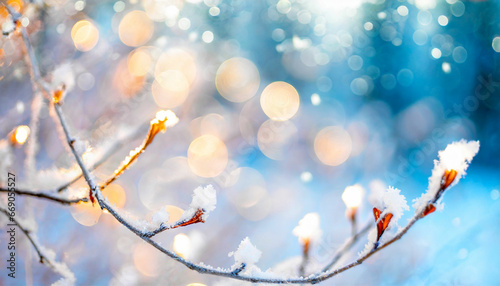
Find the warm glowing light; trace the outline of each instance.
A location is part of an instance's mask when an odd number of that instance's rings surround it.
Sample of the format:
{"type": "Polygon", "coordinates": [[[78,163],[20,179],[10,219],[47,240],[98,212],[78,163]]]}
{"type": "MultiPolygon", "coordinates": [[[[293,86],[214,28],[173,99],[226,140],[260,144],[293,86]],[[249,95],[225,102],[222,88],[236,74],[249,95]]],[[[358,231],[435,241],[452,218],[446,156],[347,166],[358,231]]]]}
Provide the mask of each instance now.
{"type": "Polygon", "coordinates": [[[155,101],[157,105],[163,108],[173,108],[178,106],[182,104],[186,99],[189,93],[189,82],[183,73],[177,70],[167,70],[169,71],[162,72],[152,84],[152,93],[155,101]]]}
{"type": "Polygon", "coordinates": [[[436,6],[436,0],[416,0],[415,3],[415,5],[418,9],[423,10],[427,10],[434,9],[436,6]]]}
{"type": "Polygon", "coordinates": [[[184,1],[180,0],[141,0],[142,4],[146,12],[150,19],[157,22],[161,22],[166,21],[167,24],[171,21],[175,21],[179,15],[179,13],[183,6],[184,1]]]}
{"type": "Polygon", "coordinates": [[[208,178],[217,176],[225,169],[228,161],[228,151],[223,141],[212,135],[207,134],[199,137],[192,141],[188,150],[188,162],[189,166],[194,173],[199,176],[208,178]]]}
{"type": "Polygon", "coordinates": [[[77,49],[83,52],[89,51],[95,47],[99,39],[99,31],[95,25],[91,22],[87,20],[81,20],[76,22],[72,28],[71,32],[71,36],[74,44],[77,49]]]}
{"type": "Polygon", "coordinates": [[[342,199],[344,202],[347,208],[353,209],[357,209],[361,204],[365,193],[364,188],[360,185],[358,184],[346,187],[342,195],[342,199]]]}
{"type": "Polygon", "coordinates": [[[352,141],[350,135],[342,128],[338,126],[330,126],[321,130],[316,136],[314,143],[314,148],[316,155],[320,161],[324,164],[332,166],[336,166],[341,164],[345,162],[349,157],[351,153],[352,149],[352,141]]]}
{"type": "Polygon", "coordinates": [[[230,129],[229,125],[232,124],[221,115],[216,113],[212,113],[204,116],[200,118],[199,131],[199,135],[208,134],[214,135],[219,138],[224,138],[227,134],[228,129],[230,129]]]}
{"type": "Polygon", "coordinates": [[[122,19],[120,23],[118,28],[119,38],[125,45],[135,47],[145,44],[152,36],[154,31],[154,27],[153,23],[145,12],[137,10],[135,10],[126,14],[122,19]]]}
{"type": "Polygon", "coordinates": [[[260,85],[260,76],[257,68],[253,62],[245,58],[235,57],[223,62],[217,71],[216,80],[216,88],[223,97],[232,102],[243,102],[249,99],[255,95],[260,85]]]}
{"type": "Polygon", "coordinates": [[[153,59],[150,53],[147,48],[142,47],[132,51],[128,56],[127,62],[128,64],[128,69],[131,74],[138,77],[141,77],[146,75],[150,69],[153,63],[153,59]]]}
{"type": "Polygon", "coordinates": [[[316,240],[321,236],[322,232],[320,228],[320,218],[318,213],[308,213],[300,220],[298,225],[293,230],[294,235],[298,236],[299,240],[302,244],[306,244],[311,240],[316,240]]]}
{"type": "Polygon", "coordinates": [[[71,215],[76,221],[82,225],[87,226],[91,226],[95,225],[98,221],[100,217],[102,212],[100,206],[97,204],[94,205],[90,202],[81,202],[76,204],[71,211],[71,215]]]}
{"type": "Polygon", "coordinates": [[[207,286],[205,284],[199,283],[191,283],[186,286],[207,286]]]}
{"type": "Polygon", "coordinates": [[[442,64],[442,68],[443,72],[448,74],[449,73],[451,72],[451,65],[447,62],[443,62],[442,64]]]}
{"type": "Polygon", "coordinates": [[[184,212],[184,210],[176,206],[170,205],[165,206],[165,208],[169,215],[169,219],[167,223],[169,224],[173,224],[179,220],[184,212]]]}
{"type": "Polygon", "coordinates": [[[142,90],[145,81],[143,76],[137,76],[131,73],[128,67],[126,59],[122,59],[117,66],[113,78],[113,86],[123,95],[130,97],[134,95],[138,92],[142,90]]]}
{"type": "MultiPolygon", "coordinates": [[[[112,184],[108,186],[103,190],[103,195],[107,198],[111,205],[113,205],[117,207],[117,208],[121,208],[125,205],[126,199],[126,194],[124,190],[120,185],[116,184],[112,184]]],[[[105,213],[110,213],[106,210],[104,210],[105,213]]]]}
{"type": "Polygon", "coordinates": [[[293,86],[285,82],[273,82],[266,87],[261,94],[260,103],[263,110],[266,115],[273,120],[282,121],[288,120],[296,114],[299,108],[300,102],[299,94],[293,86]]]}
{"type": "Polygon", "coordinates": [[[189,83],[189,85],[192,85],[195,79],[197,70],[195,60],[193,56],[185,50],[177,49],[171,49],[161,54],[156,63],[154,75],[155,75],[155,79],[159,82],[161,82],[165,79],[165,75],[161,75],[166,71],[173,70],[181,72],[185,77],[189,83]]]}
{"type": "Polygon", "coordinates": [[[23,8],[24,4],[22,0],[8,0],[7,3],[13,10],[19,13],[20,13],[22,8],[23,8]]]}
{"type": "Polygon", "coordinates": [[[321,97],[317,94],[315,93],[311,95],[311,103],[316,106],[320,104],[321,104],[321,97]]]}
{"type": "Polygon", "coordinates": [[[177,234],[174,238],[173,247],[176,254],[184,258],[189,258],[189,257],[191,253],[191,241],[189,237],[185,234],[181,233],[182,234],[177,234]]]}
{"type": "Polygon", "coordinates": [[[14,134],[15,144],[23,145],[26,141],[29,136],[30,132],[30,128],[29,127],[25,125],[20,125],[22,126],[19,126],[15,129],[14,134]]]}
{"type": "Polygon", "coordinates": [[[143,243],[139,243],[134,250],[133,255],[133,261],[134,265],[138,271],[140,273],[145,276],[150,277],[156,277],[160,274],[160,270],[161,260],[156,249],[147,244],[143,243]]]}

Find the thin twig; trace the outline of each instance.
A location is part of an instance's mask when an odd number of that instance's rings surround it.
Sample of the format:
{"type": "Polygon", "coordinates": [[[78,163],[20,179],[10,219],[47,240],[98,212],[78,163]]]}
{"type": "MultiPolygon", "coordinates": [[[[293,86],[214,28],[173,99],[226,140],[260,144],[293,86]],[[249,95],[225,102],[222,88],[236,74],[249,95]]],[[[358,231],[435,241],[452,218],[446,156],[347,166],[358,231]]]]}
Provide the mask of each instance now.
{"type": "Polygon", "coordinates": [[[309,239],[306,239],[303,245],[302,261],[301,262],[299,269],[299,275],[300,277],[304,277],[305,275],[305,269],[309,261],[309,257],[310,241],[309,239]]]}
{"type": "Polygon", "coordinates": [[[84,197],[71,199],[61,196],[57,195],[52,192],[42,191],[34,191],[15,189],[9,190],[8,188],[0,187],[0,192],[11,192],[20,195],[35,197],[49,200],[65,205],[75,204],[81,202],[87,202],[88,198],[84,197]]]}
{"type": "Polygon", "coordinates": [[[177,123],[178,119],[172,111],[165,111],[161,110],[163,111],[158,112],[155,119],[150,122],[150,127],[148,133],[146,137],[140,146],[131,151],[127,157],[122,162],[120,166],[114,171],[113,175],[104,182],[100,187],[101,191],[113,182],[129,168],[139,157],[153,141],[157,134],[161,132],[165,132],[168,126],[172,126],[177,123]]]}
{"type": "MultiPolygon", "coordinates": [[[[87,170],[92,171],[99,167],[120,150],[125,144],[124,142],[128,142],[131,139],[136,138],[137,136],[143,128],[145,124],[142,124],[132,132],[123,138],[117,140],[105,151],[103,156],[91,166],[87,170]]],[[[58,193],[63,191],[83,177],[83,173],[81,173],[73,179],[67,183],[61,186],[57,190],[58,193]]]]}
{"type": "MultiPolygon", "coordinates": [[[[102,209],[106,209],[119,222],[146,242],[173,259],[183,264],[187,267],[198,272],[257,283],[289,284],[316,283],[326,280],[334,276],[358,265],[373,255],[401,238],[413,225],[417,221],[422,217],[425,209],[417,213],[410,221],[407,226],[403,229],[393,238],[376,249],[373,249],[355,261],[336,270],[323,272],[308,277],[290,278],[269,278],[255,277],[247,275],[240,275],[233,271],[216,269],[208,266],[198,265],[187,260],[160,245],[135,227],[118,213],[103,196],[100,187],[94,181],[89,170],[84,164],[81,156],[74,147],[74,140],[70,133],[59,104],[54,104],[54,107],[65,135],[68,144],[80,168],[85,179],[91,190],[91,193],[96,199],[102,209]]],[[[36,66],[36,59],[30,55],[31,64],[36,66]]],[[[30,39],[25,39],[27,45],[30,39]]],[[[33,67],[33,71],[37,70],[33,67]]]]}
{"type": "Polygon", "coordinates": [[[169,225],[161,224],[159,228],[155,230],[148,232],[144,232],[140,235],[142,236],[147,237],[152,237],[157,234],[166,230],[173,229],[201,222],[204,222],[202,218],[204,211],[202,210],[197,210],[190,219],[186,219],[178,221],[174,224],[173,225],[169,225]]]}
{"type": "Polygon", "coordinates": [[[73,286],[75,279],[74,274],[70,271],[64,263],[59,262],[55,261],[55,256],[52,258],[50,253],[46,253],[47,251],[38,241],[31,233],[32,232],[17,219],[9,213],[9,211],[2,206],[0,206],[0,212],[4,213],[8,218],[10,222],[15,224],[25,235],[35,249],[39,257],[39,262],[48,266],[55,272],[61,275],[66,282],[73,286]]]}
{"type": "Polygon", "coordinates": [[[347,243],[343,245],[343,247],[337,251],[335,255],[329,264],[323,268],[321,272],[325,272],[329,270],[344,256],[359,239],[361,237],[371,228],[373,224],[372,223],[368,223],[362,230],[351,237],[349,239],[347,243]]]}
{"type": "Polygon", "coordinates": [[[106,209],[119,222],[146,242],[153,246],[173,259],[183,264],[189,268],[198,272],[208,274],[232,278],[257,283],[290,284],[313,283],[317,283],[328,279],[360,264],[374,254],[389,245],[400,239],[422,215],[423,211],[415,215],[415,216],[405,228],[392,239],[387,242],[376,249],[374,249],[352,263],[337,269],[333,271],[321,272],[317,274],[306,277],[292,278],[269,278],[255,277],[247,275],[235,275],[232,271],[215,269],[214,268],[195,264],[185,259],[173,252],[168,250],[150,238],[120,215],[107,201],[102,194],[100,187],[94,181],[89,171],[83,162],[80,156],[74,147],[74,143],[61,110],[61,105],[55,104],[54,106],[65,134],[67,142],[77,162],[81,169],[85,179],[102,209],[106,209]]]}
{"type": "Polygon", "coordinates": [[[4,213],[8,218],[11,222],[15,223],[18,228],[23,232],[35,249],[39,257],[40,261],[40,263],[49,265],[49,266],[53,267],[53,266],[50,261],[50,259],[44,255],[41,249],[41,247],[35,239],[33,239],[31,235],[31,231],[24,227],[23,224],[18,221],[15,217],[10,215],[9,211],[2,206],[0,206],[0,212],[4,213]]]}

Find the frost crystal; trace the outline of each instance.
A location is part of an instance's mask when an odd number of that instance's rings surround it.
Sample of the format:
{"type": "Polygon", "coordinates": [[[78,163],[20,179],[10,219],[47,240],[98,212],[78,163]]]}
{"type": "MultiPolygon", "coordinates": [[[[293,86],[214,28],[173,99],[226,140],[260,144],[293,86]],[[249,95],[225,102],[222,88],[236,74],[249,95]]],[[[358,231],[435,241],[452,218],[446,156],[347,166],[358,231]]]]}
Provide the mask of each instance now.
{"type": "Polygon", "coordinates": [[[299,237],[300,242],[303,243],[307,240],[314,241],[319,240],[322,234],[320,227],[320,218],[318,213],[308,213],[300,220],[298,225],[293,230],[293,234],[299,237]]]}
{"type": "Polygon", "coordinates": [[[163,223],[166,223],[169,219],[169,214],[166,210],[166,208],[162,208],[161,210],[153,214],[152,218],[152,222],[154,225],[159,226],[163,223]]]}
{"type": "Polygon", "coordinates": [[[404,196],[400,194],[400,190],[393,187],[389,187],[382,195],[381,201],[381,205],[373,205],[382,211],[380,217],[383,218],[386,214],[391,213],[393,216],[388,226],[388,230],[389,229],[398,225],[397,222],[403,214],[404,210],[410,210],[406,200],[404,196]]]}
{"type": "Polygon", "coordinates": [[[62,85],[64,84],[65,86],[66,91],[69,91],[74,87],[75,83],[75,77],[74,72],[72,66],[68,63],[64,63],[56,68],[53,73],[52,76],[52,80],[53,88],[58,88],[62,85]]]}
{"type": "MultiPolygon", "coordinates": [[[[479,150],[479,141],[467,141],[463,139],[460,141],[449,144],[443,151],[439,151],[438,155],[439,159],[434,161],[434,168],[431,176],[429,179],[429,185],[427,191],[419,198],[414,200],[413,206],[417,213],[421,212],[436,195],[440,188],[442,178],[446,171],[455,170],[457,173],[456,177],[448,188],[454,186],[466,173],[467,167],[479,150]]],[[[437,206],[438,211],[444,207],[443,206],[440,202],[437,206]]]]}
{"type": "Polygon", "coordinates": [[[186,219],[190,219],[199,209],[204,211],[202,218],[204,221],[209,216],[209,212],[213,211],[216,207],[216,191],[211,184],[204,188],[200,186],[194,190],[192,201],[189,209],[184,212],[180,220],[186,219]]]}
{"type": "Polygon", "coordinates": [[[243,239],[238,248],[235,252],[231,252],[227,255],[230,257],[233,256],[235,260],[235,266],[238,267],[244,263],[247,269],[248,268],[258,262],[261,256],[262,252],[255,247],[250,241],[251,240],[247,237],[243,239]]]}

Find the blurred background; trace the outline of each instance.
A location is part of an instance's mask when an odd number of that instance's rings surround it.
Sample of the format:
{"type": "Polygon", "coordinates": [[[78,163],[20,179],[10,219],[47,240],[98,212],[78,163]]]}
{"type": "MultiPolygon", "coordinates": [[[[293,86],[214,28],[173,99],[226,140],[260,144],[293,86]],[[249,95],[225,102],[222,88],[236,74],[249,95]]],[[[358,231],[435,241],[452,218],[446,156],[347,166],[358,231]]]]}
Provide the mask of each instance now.
{"type": "MultiPolygon", "coordinates": [[[[95,163],[110,147],[117,152],[93,173],[101,181],[109,177],[125,156],[145,139],[149,122],[161,108],[175,111],[181,122],[158,137],[137,162],[103,193],[120,208],[144,218],[165,207],[174,222],[188,206],[195,187],[212,183],[218,192],[218,203],[207,222],[159,234],[155,239],[192,261],[229,268],[234,259],[227,256],[247,236],[264,254],[257,265],[297,275],[302,247],[292,231],[302,217],[311,212],[319,213],[323,234],[321,242],[312,246],[312,263],[325,265],[352,231],[340,196],[347,186],[359,183],[365,190],[365,198],[357,214],[360,226],[373,219],[367,197],[370,190],[395,185],[410,202],[424,192],[438,151],[451,142],[462,139],[481,141],[481,148],[464,179],[444,196],[445,209],[418,222],[403,239],[356,267],[321,285],[499,285],[500,187],[500,69],[500,5],[499,1],[421,0],[398,1],[210,0],[40,1],[2,0],[24,14],[19,23],[28,30],[43,77],[57,87],[64,82],[68,91],[63,107],[72,132],[83,141],[84,160],[95,163]]],[[[68,207],[17,196],[18,216],[37,220],[39,240],[75,273],[78,285],[251,285],[246,283],[199,274],[170,259],[143,242],[98,208],[87,204],[68,207]]],[[[5,138],[19,126],[30,131],[27,144],[14,148],[12,169],[17,176],[17,188],[52,191],[79,174],[73,158],[62,140],[46,104],[35,101],[20,33],[10,33],[10,15],[2,8],[0,20],[4,34],[0,41],[0,137],[5,138]]],[[[0,277],[2,285],[48,285],[60,277],[39,262],[29,242],[18,234],[18,278],[0,277]]],[[[340,264],[354,260],[367,240],[363,238],[340,264]]],[[[82,179],[65,192],[77,195],[88,193],[82,179]]],[[[412,207],[399,223],[404,226],[413,213],[412,207]]],[[[6,236],[2,234],[0,241],[3,254],[6,236]]]]}

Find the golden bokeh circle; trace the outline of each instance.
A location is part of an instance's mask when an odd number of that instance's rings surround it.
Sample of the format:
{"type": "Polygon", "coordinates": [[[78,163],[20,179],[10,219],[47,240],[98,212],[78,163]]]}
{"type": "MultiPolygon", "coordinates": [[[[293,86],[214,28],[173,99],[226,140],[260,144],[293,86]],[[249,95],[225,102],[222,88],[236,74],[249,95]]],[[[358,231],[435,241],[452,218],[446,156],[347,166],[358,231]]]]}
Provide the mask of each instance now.
{"type": "Polygon", "coordinates": [[[142,77],[146,75],[149,71],[153,63],[153,58],[151,54],[148,49],[149,48],[144,47],[140,47],[130,52],[127,59],[128,69],[131,74],[137,77],[142,77]]]}
{"type": "Polygon", "coordinates": [[[192,141],[189,147],[187,156],[189,165],[192,171],[198,176],[208,178],[215,177],[224,171],[228,162],[228,151],[223,141],[212,135],[207,134],[199,137],[192,141]]]}
{"type": "Polygon", "coordinates": [[[189,93],[189,83],[187,79],[184,74],[177,70],[169,70],[164,72],[153,82],[152,87],[152,94],[157,105],[163,108],[173,108],[178,106],[183,103],[186,99],[189,93]]]}
{"type": "Polygon", "coordinates": [[[77,49],[83,52],[89,51],[95,47],[99,39],[99,31],[95,25],[91,22],[87,20],[80,20],[73,25],[71,32],[71,37],[76,48],[77,49]]]}
{"type": "Polygon", "coordinates": [[[159,258],[157,250],[148,244],[140,243],[135,247],[133,254],[133,262],[136,269],[143,275],[149,277],[157,277],[160,273],[160,267],[161,263],[159,258]]]}
{"type": "Polygon", "coordinates": [[[192,85],[195,79],[197,70],[196,65],[195,58],[188,52],[182,49],[174,48],[167,51],[161,54],[156,63],[154,75],[156,80],[161,79],[163,73],[169,70],[175,70],[180,72],[184,74],[190,85],[192,85]]]}
{"type": "Polygon", "coordinates": [[[274,82],[268,85],[263,91],[260,98],[260,102],[262,109],[267,116],[272,119],[278,121],[284,121],[289,119],[295,115],[299,109],[300,101],[299,95],[296,89],[291,85],[285,82],[277,81],[279,82],[274,82]]]}
{"type": "Polygon", "coordinates": [[[257,135],[257,141],[259,148],[266,157],[275,160],[282,160],[286,158],[289,153],[291,146],[295,143],[298,131],[294,124],[290,121],[276,121],[269,119],[262,124],[259,129],[257,135]]]}
{"type": "Polygon", "coordinates": [[[119,38],[124,44],[128,46],[135,47],[145,44],[152,36],[154,31],[154,27],[153,23],[145,12],[137,10],[135,10],[128,13],[124,16],[120,22],[118,29],[119,38]]]}
{"type": "Polygon", "coordinates": [[[217,71],[215,81],[218,92],[226,99],[233,102],[243,102],[249,99],[255,95],[260,85],[260,77],[258,69],[253,62],[247,59],[239,57],[234,57],[223,62],[217,71]]]}
{"type": "Polygon", "coordinates": [[[126,199],[126,194],[122,186],[121,186],[117,184],[112,184],[108,186],[103,190],[103,195],[107,198],[110,204],[116,206],[117,208],[121,208],[125,205],[126,199]]]}
{"type": "Polygon", "coordinates": [[[319,131],[316,136],[314,142],[314,149],[315,153],[318,158],[323,164],[333,166],[337,166],[345,162],[349,157],[351,153],[352,149],[352,141],[350,136],[348,132],[341,127],[337,126],[329,126],[319,131]]]}
{"type": "Polygon", "coordinates": [[[71,211],[71,215],[76,221],[82,225],[87,226],[93,226],[98,222],[102,212],[101,207],[97,204],[93,204],[90,202],[81,202],[74,205],[71,211]]]}

